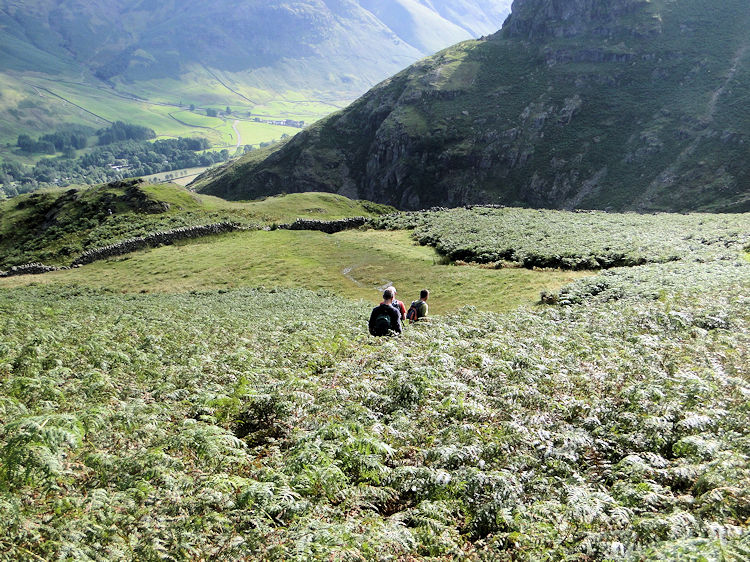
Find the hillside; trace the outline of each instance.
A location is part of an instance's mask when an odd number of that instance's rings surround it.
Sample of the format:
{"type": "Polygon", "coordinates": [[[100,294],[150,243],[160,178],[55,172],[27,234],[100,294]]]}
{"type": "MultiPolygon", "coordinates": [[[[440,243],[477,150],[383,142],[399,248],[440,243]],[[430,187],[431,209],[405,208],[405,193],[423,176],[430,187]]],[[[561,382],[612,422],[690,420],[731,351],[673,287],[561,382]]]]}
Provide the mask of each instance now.
{"type": "MultiPolygon", "coordinates": [[[[643,215],[476,208],[387,217],[382,227],[414,229],[414,238],[476,258],[538,255],[598,258],[625,248],[634,259],[645,249],[645,265],[613,268],[550,290],[543,305],[512,303],[497,314],[485,299],[504,288],[519,294],[528,277],[514,277],[515,272],[556,276],[557,271],[438,264],[402,230],[361,230],[329,235],[276,230],[234,233],[151,250],[48,275],[0,281],[0,559],[226,560],[608,560],[620,562],[676,560],[747,560],[750,555],[749,369],[750,336],[748,214],[643,215]],[[369,337],[365,319],[379,296],[375,280],[385,270],[406,294],[430,282],[430,320],[409,326],[399,339],[369,337]],[[348,280],[343,267],[358,264],[348,280]]],[[[319,195],[269,199],[271,208],[308,207],[319,195]]],[[[176,211],[191,195],[156,187],[176,211]]]]}
{"type": "MultiPolygon", "coordinates": [[[[750,215],[572,213],[567,211],[478,208],[395,214],[392,208],[327,193],[290,194],[252,202],[228,202],[210,196],[195,194],[173,184],[150,185],[136,182],[120,182],[79,190],[60,190],[24,195],[0,203],[0,271],[31,262],[75,267],[38,275],[20,275],[26,268],[0,280],[0,288],[34,284],[68,285],[128,292],[167,292],[264,286],[324,290],[355,300],[377,298],[387,284],[410,287],[401,299],[427,285],[440,296],[432,308],[437,313],[454,312],[469,303],[486,311],[503,312],[543,300],[548,302],[561,286],[603,270],[646,271],[664,263],[679,270],[687,262],[732,261],[750,242],[750,215]],[[299,219],[334,220],[368,216],[333,235],[304,228],[289,230],[284,225],[299,219]],[[196,229],[184,237],[159,236],[180,229],[196,229]],[[121,251],[98,253],[98,249],[125,243],[121,251]],[[222,229],[204,230],[204,225],[228,225],[222,229]],[[143,238],[151,240],[135,244],[126,241],[143,238]]],[[[621,291],[615,277],[594,277],[596,293],[621,291]]],[[[661,291],[650,280],[639,289],[650,294],[661,291]]],[[[659,283],[676,283],[665,278],[659,283]]]]}
{"type": "Polygon", "coordinates": [[[455,42],[495,31],[508,12],[509,0],[464,0],[450,3],[418,0],[336,1],[312,0],[244,2],[241,7],[226,0],[208,3],[148,2],[137,0],[111,0],[107,2],[49,1],[22,3],[1,0],[0,5],[0,71],[4,84],[0,101],[0,139],[13,139],[21,132],[32,134],[66,121],[98,126],[130,115],[137,123],[160,118],[156,131],[162,133],[171,124],[165,109],[176,110],[194,104],[201,107],[257,109],[256,115],[284,116],[311,122],[357,96],[378,81],[418,59],[455,42]]]}
{"type": "Polygon", "coordinates": [[[73,259],[88,250],[156,232],[186,227],[227,222],[253,229],[303,219],[332,220],[356,216],[374,216],[390,212],[392,208],[330,194],[296,194],[248,203],[235,203],[209,196],[195,194],[176,184],[150,184],[137,180],[128,180],[79,189],[52,189],[0,201],[0,270],[32,262],[43,262],[49,265],[70,265],[73,259]]]}
{"type": "Polygon", "coordinates": [[[195,186],[204,192],[240,200],[273,193],[303,191],[329,191],[412,209],[480,202],[540,207],[636,210],[698,210],[743,211],[750,209],[750,173],[746,165],[750,116],[744,109],[750,82],[750,47],[746,31],[750,18],[750,7],[743,0],[727,0],[718,8],[708,0],[605,0],[599,3],[579,0],[517,0],[501,31],[486,39],[459,44],[422,61],[376,86],[346,109],[325,119],[262,158],[257,154],[200,178],[195,186]]]}

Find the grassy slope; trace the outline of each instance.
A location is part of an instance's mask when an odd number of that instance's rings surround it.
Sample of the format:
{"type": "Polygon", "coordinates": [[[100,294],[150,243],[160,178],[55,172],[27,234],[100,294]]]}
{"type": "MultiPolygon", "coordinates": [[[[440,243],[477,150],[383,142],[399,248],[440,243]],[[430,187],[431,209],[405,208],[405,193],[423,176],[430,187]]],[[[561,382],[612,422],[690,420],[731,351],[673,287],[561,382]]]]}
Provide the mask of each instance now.
{"type": "MultiPolygon", "coordinates": [[[[443,313],[471,303],[481,310],[504,311],[537,301],[540,291],[552,293],[575,278],[590,275],[586,269],[623,264],[729,258],[747,243],[747,215],[626,215],[509,209],[458,210],[388,216],[381,222],[393,231],[347,231],[332,236],[314,232],[290,231],[255,231],[234,233],[136,253],[77,269],[40,276],[5,279],[0,286],[25,286],[31,284],[68,284],[130,292],[180,292],[204,288],[281,287],[324,289],[354,299],[377,300],[383,287],[394,282],[401,290],[400,298],[409,302],[423,286],[432,290],[434,311],[443,313]],[[415,239],[435,246],[450,258],[490,262],[488,268],[450,266],[433,248],[416,245],[415,239]],[[534,270],[534,265],[584,271],[534,270]]],[[[111,204],[117,214],[103,217],[100,224],[88,224],[89,217],[76,216],[108,192],[123,198],[123,188],[104,187],[83,191],[58,211],[59,230],[39,236],[34,228],[27,228],[26,238],[38,244],[37,255],[57,255],[61,261],[72,259],[60,252],[63,247],[90,248],[155,230],[184,225],[230,220],[256,225],[290,222],[297,217],[329,219],[368,214],[382,209],[331,194],[297,194],[244,203],[230,202],[166,184],[141,186],[140,190],[152,200],[170,204],[169,212],[145,215],[133,212],[132,201],[120,199],[111,204]]],[[[47,216],[52,205],[40,202],[60,196],[60,192],[41,194],[6,202],[5,245],[11,247],[23,238],[23,225],[38,224],[39,216],[47,216]],[[24,203],[38,201],[36,207],[24,203]]]]}
{"type": "MultiPolygon", "coordinates": [[[[249,112],[266,119],[291,119],[312,122],[345,105],[369,85],[418,57],[419,51],[384,37],[373,18],[347,20],[350,25],[333,29],[331,16],[320,17],[320,6],[306,5],[290,11],[281,6],[249,6],[247,11],[258,15],[237,14],[229,1],[185,11],[175,7],[144,4],[129,6],[122,18],[123,3],[117,2],[101,6],[52,6],[49,2],[34,6],[6,6],[0,15],[0,54],[4,54],[0,71],[0,143],[14,142],[20,133],[36,136],[53,130],[62,123],[81,123],[100,127],[108,120],[125,120],[153,128],[160,135],[204,136],[218,145],[230,144],[231,127],[214,118],[207,129],[184,127],[168,115],[193,105],[221,110],[228,106],[246,118],[249,112]],[[122,75],[107,81],[97,80],[93,74],[129,41],[138,43],[139,37],[152,46],[141,50],[122,75]],[[328,44],[322,56],[309,58],[309,40],[316,44],[324,39],[316,33],[351,39],[359,62],[353,62],[346,45],[328,44]],[[410,55],[401,63],[385,57],[371,57],[369,52],[377,50],[410,55]],[[162,22],[157,29],[149,18],[162,22]],[[363,55],[370,64],[360,65],[363,55]],[[213,39],[202,43],[207,34],[213,39]],[[185,40],[184,33],[195,35],[185,40]]],[[[291,131],[248,123],[244,124],[248,145],[275,139],[291,131]]]]}
{"type": "MultiPolygon", "coordinates": [[[[690,262],[682,277],[692,283],[674,285],[658,299],[638,295],[640,267],[616,302],[602,294],[565,307],[525,308],[507,315],[477,314],[471,308],[409,329],[398,341],[370,338],[364,329],[368,305],[308,291],[242,290],[171,295],[122,295],[80,288],[0,289],[0,459],[0,558],[15,559],[93,558],[155,560],[167,556],[176,560],[220,558],[277,560],[382,559],[384,553],[405,560],[746,560],[749,553],[747,496],[750,489],[748,394],[750,339],[747,294],[750,263],[721,260],[711,263],[690,262]]],[[[653,266],[656,277],[670,276],[668,264],[653,266]]]]}
{"type": "MultiPolygon", "coordinates": [[[[254,145],[280,138],[284,134],[295,134],[299,129],[253,122],[249,113],[267,120],[298,119],[310,124],[347,103],[349,99],[334,99],[329,103],[317,102],[324,96],[317,92],[282,92],[275,95],[264,91],[255,105],[207,79],[196,78],[197,82],[186,91],[167,81],[154,83],[143,89],[118,91],[93,81],[82,81],[79,75],[47,76],[0,73],[4,85],[0,96],[0,144],[15,143],[19,134],[28,134],[34,138],[68,123],[82,124],[98,128],[106,125],[108,121],[125,121],[154,129],[159,136],[205,137],[217,146],[234,146],[237,140],[232,129],[233,120],[239,119],[243,145],[254,145]],[[211,107],[223,112],[228,105],[234,113],[227,118],[210,118],[200,113],[201,109],[192,114],[186,109],[192,102],[199,108],[211,107]],[[138,95],[141,99],[131,99],[128,94],[138,95]]],[[[13,152],[5,148],[0,151],[2,158],[13,158],[13,152]]]]}
{"type": "Polygon", "coordinates": [[[187,189],[170,184],[146,185],[142,190],[156,200],[166,202],[174,206],[176,211],[199,210],[206,212],[222,212],[233,213],[239,219],[254,220],[265,223],[277,223],[292,222],[298,218],[315,218],[321,220],[334,220],[355,216],[369,216],[390,211],[390,208],[367,202],[352,200],[338,195],[323,193],[300,193],[266,198],[254,201],[244,202],[227,201],[217,197],[195,193],[187,189]]]}
{"type": "Polygon", "coordinates": [[[299,217],[315,218],[325,220],[387,212],[388,208],[355,201],[328,194],[298,194],[246,203],[230,203],[214,197],[195,194],[175,184],[140,184],[138,190],[145,202],[164,202],[171,206],[166,212],[145,212],[144,204],[129,195],[126,187],[116,187],[105,185],[75,191],[63,190],[52,190],[0,201],[0,263],[5,267],[36,261],[54,264],[67,264],[84,250],[156,231],[183,226],[225,221],[232,221],[252,225],[279,222],[290,222],[299,217]]]}
{"type": "MultiPolygon", "coordinates": [[[[419,290],[427,286],[434,292],[434,312],[447,312],[471,303],[483,310],[503,311],[537,301],[540,290],[553,291],[582,274],[514,269],[500,272],[479,268],[441,265],[442,259],[432,248],[417,245],[406,231],[349,231],[330,236],[319,232],[279,231],[242,232],[160,248],[41,277],[11,278],[0,281],[0,286],[19,286],[37,283],[71,284],[133,292],[143,291],[168,292],[213,288],[270,286],[325,289],[355,299],[377,300],[383,287],[393,281],[401,290],[400,299],[409,301],[417,297],[419,290]]],[[[146,214],[136,212],[131,201],[125,200],[125,189],[106,186],[81,191],[57,211],[54,225],[41,229],[44,218],[66,192],[60,191],[24,196],[0,203],[0,246],[8,260],[31,262],[34,255],[46,263],[68,263],[82,249],[101,246],[114,241],[176,226],[231,220],[253,225],[291,222],[298,217],[330,220],[352,216],[369,216],[387,209],[331,194],[317,193],[295,194],[250,202],[230,202],[211,196],[197,194],[171,184],[138,186],[150,200],[167,203],[171,207],[166,213],[146,214]],[[32,253],[18,255],[18,245],[33,246],[32,253]],[[103,200],[107,195],[120,198],[113,202],[103,200]],[[111,216],[105,213],[105,207],[116,212],[111,216]]]]}
{"type": "Polygon", "coordinates": [[[483,311],[505,311],[538,301],[540,290],[553,291],[579,277],[590,273],[512,269],[500,271],[440,264],[440,258],[434,249],[417,245],[406,232],[348,231],[333,235],[299,231],[257,231],[218,236],[183,244],[134,253],[122,258],[95,263],[78,269],[37,276],[16,277],[0,280],[0,287],[14,287],[34,285],[71,285],[128,292],[180,292],[194,290],[264,286],[321,289],[355,300],[378,301],[385,286],[393,282],[399,291],[400,299],[409,302],[417,298],[420,289],[427,287],[432,292],[431,311],[441,314],[472,305],[483,311]]]}

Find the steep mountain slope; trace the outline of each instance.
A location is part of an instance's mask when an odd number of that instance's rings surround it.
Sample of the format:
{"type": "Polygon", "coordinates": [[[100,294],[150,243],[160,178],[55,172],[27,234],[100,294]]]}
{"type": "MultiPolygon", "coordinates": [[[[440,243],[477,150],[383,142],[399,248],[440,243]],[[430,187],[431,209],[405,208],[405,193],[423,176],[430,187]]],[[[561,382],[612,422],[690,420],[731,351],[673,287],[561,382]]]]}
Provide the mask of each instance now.
{"type": "Polygon", "coordinates": [[[750,4],[742,0],[727,0],[718,7],[708,0],[517,0],[501,31],[484,40],[463,43],[422,61],[382,83],[344,110],[302,133],[262,160],[257,153],[240,163],[200,179],[197,188],[230,198],[249,198],[279,192],[326,190],[409,208],[482,202],[565,208],[601,208],[651,210],[748,210],[750,206],[750,173],[746,165],[749,148],[750,113],[746,110],[750,86],[750,4]]]}
{"type": "Polygon", "coordinates": [[[508,14],[510,2],[459,2],[440,0],[359,0],[359,4],[373,14],[403,41],[424,53],[431,54],[447,46],[466,39],[493,33],[508,14]]]}
{"type": "Polygon", "coordinates": [[[141,0],[107,0],[101,3],[81,0],[41,0],[31,3],[0,0],[0,76],[7,75],[6,84],[25,76],[29,85],[14,89],[0,105],[0,110],[19,112],[0,116],[0,127],[27,129],[31,118],[22,111],[37,100],[39,90],[35,91],[40,75],[100,89],[96,95],[121,95],[176,103],[183,97],[195,103],[242,104],[254,105],[265,90],[296,99],[351,100],[382,79],[422,57],[463,39],[495,31],[508,11],[510,0],[460,0],[450,9],[427,0],[309,0],[280,1],[252,0],[241,3],[219,0],[208,3],[141,0]]]}

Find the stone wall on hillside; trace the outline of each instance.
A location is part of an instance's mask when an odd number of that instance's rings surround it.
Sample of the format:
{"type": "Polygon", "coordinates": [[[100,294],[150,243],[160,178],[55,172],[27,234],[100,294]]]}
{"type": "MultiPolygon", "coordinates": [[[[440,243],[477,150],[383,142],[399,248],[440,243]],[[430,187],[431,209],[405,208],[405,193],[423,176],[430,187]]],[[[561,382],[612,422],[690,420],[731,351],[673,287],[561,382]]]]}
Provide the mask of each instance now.
{"type": "Polygon", "coordinates": [[[8,277],[22,275],[40,274],[55,271],[71,269],[68,267],[60,267],[42,264],[42,263],[35,262],[12,267],[7,271],[0,271],[0,277],[8,277]]]}
{"type": "Polygon", "coordinates": [[[330,234],[361,227],[370,222],[370,219],[362,216],[358,217],[351,217],[338,220],[326,221],[311,219],[298,219],[294,222],[289,224],[282,224],[277,226],[278,229],[291,230],[302,230],[319,231],[330,234]]]}
{"type": "Polygon", "coordinates": [[[99,260],[126,254],[138,250],[150,247],[173,244],[178,241],[188,239],[229,232],[244,229],[240,224],[229,222],[224,222],[212,224],[182,227],[170,230],[152,233],[145,236],[130,239],[102,247],[86,251],[73,261],[73,265],[83,265],[99,260]]]}
{"type": "MultiPolygon", "coordinates": [[[[77,267],[100,260],[118,256],[146,248],[164,245],[170,245],[182,240],[235,231],[247,228],[239,224],[230,222],[222,222],[212,224],[182,227],[164,231],[156,232],[140,237],[129,239],[113,244],[86,251],[73,261],[72,266],[77,267]]],[[[55,271],[70,269],[69,267],[60,267],[36,263],[31,263],[12,267],[7,271],[0,271],[0,277],[6,277],[22,275],[39,274],[55,271]]]]}
{"type": "MultiPolygon", "coordinates": [[[[122,255],[146,248],[164,245],[170,245],[182,240],[247,229],[248,227],[233,222],[223,222],[205,225],[182,227],[170,230],[157,232],[86,251],[73,261],[72,267],[77,267],[100,260],[122,255]]],[[[277,225],[277,229],[319,231],[331,234],[345,230],[358,228],[370,223],[370,219],[361,216],[329,221],[306,219],[297,219],[294,223],[277,225]]],[[[39,274],[54,271],[70,269],[69,267],[60,267],[36,263],[30,263],[19,266],[15,266],[6,271],[0,271],[0,277],[7,277],[20,275],[39,274]]]]}

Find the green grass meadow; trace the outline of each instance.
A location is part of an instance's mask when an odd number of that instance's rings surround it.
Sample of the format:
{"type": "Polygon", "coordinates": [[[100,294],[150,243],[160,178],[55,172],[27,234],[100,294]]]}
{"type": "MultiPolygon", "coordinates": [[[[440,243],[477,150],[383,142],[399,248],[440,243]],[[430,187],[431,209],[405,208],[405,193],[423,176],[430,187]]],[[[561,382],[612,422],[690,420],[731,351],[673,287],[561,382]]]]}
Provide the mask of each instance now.
{"type": "MultiPolygon", "coordinates": [[[[284,134],[293,135],[300,129],[254,122],[249,114],[268,120],[292,119],[310,124],[347,104],[349,100],[320,101],[321,95],[315,92],[290,92],[276,93],[258,90],[252,92],[254,103],[228,90],[209,77],[198,75],[192,83],[167,79],[109,88],[97,83],[82,80],[80,76],[16,75],[2,74],[3,87],[0,99],[0,143],[15,145],[18,135],[23,133],[38,137],[68,123],[82,124],[97,128],[106,126],[107,121],[124,121],[153,129],[159,137],[202,137],[219,147],[236,145],[237,139],[232,126],[235,117],[207,117],[202,108],[209,107],[223,112],[227,106],[238,116],[242,145],[254,145],[280,139],[284,134]],[[192,113],[185,108],[194,103],[198,109],[192,113]]],[[[7,148],[0,153],[3,158],[14,158],[7,148]]]]}
{"type": "Polygon", "coordinates": [[[363,300],[377,304],[385,287],[392,283],[398,288],[400,300],[410,301],[417,298],[422,287],[431,290],[430,309],[437,314],[453,312],[467,305],[475,306],[478,310],[501,312],[537,302],[541,290],[553,291],[587,273],[517,269],[498,270],[469,266],[441,265],[442,259],[433,248],[417,245],[406,231],[347,231],[333,235],[316,232],[275,230],[233,233],[135,253],[68,271],[55,272],[42,276],[17,277],[0,280],[0,287],[14,287],[40,284],[67,285],[99,289],[105,288],[120,292],[185,292],[199,290],[256,287],[304,288],[312,290],[325,290],[353,300],[363,300]]]}
{"type": "Polygon", "coordinates": [[[83,251],[157,231],[227,221],[239,223],[253,229],[291,222],[298,218],[330,220],[354,216],[371,216],[392,211],[390,207],[353,200],[333,194],[296,194],[249,202],[229,202],[215,197],[198,194],[175,184],[157,184],[139,183],[133,192],[145,201],[168,206],[166,211],[155,213],[140,212],[125,186],[103,185],[75,190],[45,190],[0,202],[0,268],[40,261],[50,264],[69,265],[73,257],[83,251]]]}

